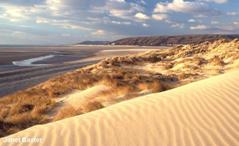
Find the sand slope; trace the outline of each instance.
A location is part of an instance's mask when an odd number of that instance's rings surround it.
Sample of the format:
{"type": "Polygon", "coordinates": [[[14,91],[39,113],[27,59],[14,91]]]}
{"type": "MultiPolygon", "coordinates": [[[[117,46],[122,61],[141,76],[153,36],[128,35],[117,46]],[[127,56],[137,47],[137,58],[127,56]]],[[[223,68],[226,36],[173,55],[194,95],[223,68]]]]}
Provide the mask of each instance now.
{"type": "MultiPolygon", "coordinates": [[[[38,145],[57,146],[63,145],[70,146],[112,146],[116,145],[125,146],[210,146],[239,146],[239,85],[239,71],[235,71],[229,73],[194,83],[161,93],[149,95],[117,104],[107,108],[86,114],[41,126],[36,126],[8,137],[42,137],[44,141],[38,145]]],[[[9,145],[2,142],[1,140],[0,145],[9,145]]],[[[30,143],[22,145],[34,145],[30,143]]],[[[16,143],[11,144],[16,146],[16,143]]]]}

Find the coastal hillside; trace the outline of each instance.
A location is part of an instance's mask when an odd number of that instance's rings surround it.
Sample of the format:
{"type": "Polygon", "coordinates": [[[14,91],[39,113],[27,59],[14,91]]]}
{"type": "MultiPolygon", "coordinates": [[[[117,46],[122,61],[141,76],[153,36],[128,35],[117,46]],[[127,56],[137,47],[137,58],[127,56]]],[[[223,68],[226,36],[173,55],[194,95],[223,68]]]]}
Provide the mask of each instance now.
{"type": "Polygon", "coordinates": [[[82,42],[81,42],[75,45],[105,45],[111,43],[108,41],[84,41],[82,42]]]}
{"type": "Polygon", "coordinates": [[[207,41],[211,42],[222,39],[228,40],[232,40],[238,38],[239,38],[239,35],[215,35],[212,34],[208,35],[187,35],[169,36],[152,36],[138,37],[134,37],[126,38],[114,41],[109,44],[118,45],[131,45],[148,46],[169,46],[177,44],[198,44],[207,41]]]}
{"type": "Polygon", "coordinates": [[[86,113],[99,109],[110,106],[116,103],[145,95],[168,90],[193,82],[213,76],[225,73],[239,67],[239,40],[237,39],[230,41],[223,39],[212,42],[208,41],[198,44],[179,45],[171,48],[149,51],[135,55],[130,55],[118,57],[113,57],[105,59],[96,64],[81,68],[56,77],[33,87],[2,98],[0,100],[0,136],[4,136],[15,133],[19,131],[38,124],[43,124],[86,113]]]}

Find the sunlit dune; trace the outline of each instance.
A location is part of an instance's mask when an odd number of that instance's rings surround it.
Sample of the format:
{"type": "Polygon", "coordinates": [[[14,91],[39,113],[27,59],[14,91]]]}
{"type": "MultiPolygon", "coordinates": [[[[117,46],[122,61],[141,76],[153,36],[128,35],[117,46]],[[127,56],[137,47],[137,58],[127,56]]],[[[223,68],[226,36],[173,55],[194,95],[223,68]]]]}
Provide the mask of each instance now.
{"type": "MultiPolygon", "coordinates": [[[[124,102],[93,112],[52,123],[45,125],[41,125],[33,127],[13,135],[1,139],[0,145],[15,145],[15,143],[8,143],[8,141],[20,137],[25,137],[29,139],[38,138],[38,142],[33,141],[34,145],[74,145],[85,146],[92,145],[96,146],[109,145],[124,145],[137,146],[141,145],[154,146],[184,146],[182,145],[195,146],[203,145],[212,146],[235,146],[239,145],[239,126],[238,122],[239,106],[239,88],[238,84],[239,76],[239,70],[194,83],[189,84],[172,90],[160,93],[148,95],[124,102]]],[[[23,142],[17,145],[25,145],[23,142]]]]}

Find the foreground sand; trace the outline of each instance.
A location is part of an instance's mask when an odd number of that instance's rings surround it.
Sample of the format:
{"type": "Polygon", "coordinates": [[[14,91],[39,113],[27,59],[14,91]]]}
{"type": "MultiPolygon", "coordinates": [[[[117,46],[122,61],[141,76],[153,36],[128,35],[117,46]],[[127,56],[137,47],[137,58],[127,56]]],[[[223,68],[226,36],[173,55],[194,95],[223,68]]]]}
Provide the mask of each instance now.
{"type": "MultiPolygon", "coordinates": [[[[16,143],[4,143],[5,138],[18,138],[25,137],[32,138],[37,137],[42,139],[42,143],[34,143],[34,145],[61,146],[59,145],[84,146],[113,146],[111,145],[130,146],[148,146],[152,145],[159,146],[239,146],[239,88],[238,84],[239,78],[239,70],[211,78],[157,94],[153,94],[124,102],[119,103],[104,109],[78,116],[52,123],[33,127],[18,133],[1,139],[0,145],[16,145],[16,143]]],[[[33,145],[33,143],[17,143],[17,145],[33,145]]]]}

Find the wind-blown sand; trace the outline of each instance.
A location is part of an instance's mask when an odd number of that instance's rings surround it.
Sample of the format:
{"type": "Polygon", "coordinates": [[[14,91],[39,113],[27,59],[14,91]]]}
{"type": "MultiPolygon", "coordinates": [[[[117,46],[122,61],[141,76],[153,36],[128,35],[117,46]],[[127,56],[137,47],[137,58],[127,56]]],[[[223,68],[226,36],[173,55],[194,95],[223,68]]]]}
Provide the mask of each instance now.
{"type": "Polygon", "coordinates": [[[163,92],[149,95],[131,100],[119,103],[109,107],[96,111],[75,117],[44,125],[36,126],[7,137],[1,139],[0,145],[33,145],[33,143],[3,143],[12,138],[19,138],[23,137],[34,138],[42,138],[42,143],[34,143],[34,145],[61,146],[59,145],[84,146],[111,146],[115,145],[126,146],[188,146],[239,146],[239,88],[238,84],[239,78],[239,70],[228,73],[186,85],[178,88],[163,92]]]}

